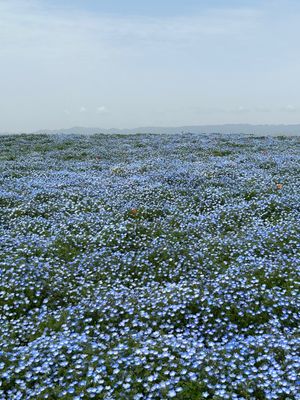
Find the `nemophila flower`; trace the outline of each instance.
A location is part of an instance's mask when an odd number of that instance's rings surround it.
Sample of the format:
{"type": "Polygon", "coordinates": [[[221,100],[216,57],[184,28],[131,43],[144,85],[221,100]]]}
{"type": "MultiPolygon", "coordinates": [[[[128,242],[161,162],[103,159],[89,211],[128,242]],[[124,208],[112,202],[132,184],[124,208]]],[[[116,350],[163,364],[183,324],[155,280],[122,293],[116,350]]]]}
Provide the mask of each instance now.
{"type": "Polygon", "coordinates": [[[199,135],[185,134],[170,136],[150,135],[118,137],[112,136],[36,136],[4,137],[0,144],[0,269],[1,273],[0,296],[0,378],[3,383],[0,398],[51,398],[55,392],[58,398],[145,398],[184,397],[194,390],[204,398],[217,397],[226,399],[253,398],[259,393],[267,399],[277,399],[286,396],[296,400],[298,392],[299,347],[299,189],[298,178],[299,152],[296,138],[258,138],[239,135],[199,135]],[[5,159],[11,150],[16,155],[14,160],[5,159]],[[279,189],[274,182],[285,185],[279,189]]]}

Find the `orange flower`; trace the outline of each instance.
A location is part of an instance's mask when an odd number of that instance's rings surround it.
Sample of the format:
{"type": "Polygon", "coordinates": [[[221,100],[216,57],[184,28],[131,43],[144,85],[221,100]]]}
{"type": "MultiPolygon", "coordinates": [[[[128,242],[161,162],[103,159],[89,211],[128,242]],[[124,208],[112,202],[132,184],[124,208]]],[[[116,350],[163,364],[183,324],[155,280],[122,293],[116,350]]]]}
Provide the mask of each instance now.
{"type": "Polygon", "coordinates": [[[138,212],[139,211],[135,208],[132,208],[130,212],[131,215],[136,215],[138,212]]]}
{"type": "Polygon", "coordinates": [[[277,183],[276,185],[277,189],[282,189],[283,185],[281,183],[277,183]]]}

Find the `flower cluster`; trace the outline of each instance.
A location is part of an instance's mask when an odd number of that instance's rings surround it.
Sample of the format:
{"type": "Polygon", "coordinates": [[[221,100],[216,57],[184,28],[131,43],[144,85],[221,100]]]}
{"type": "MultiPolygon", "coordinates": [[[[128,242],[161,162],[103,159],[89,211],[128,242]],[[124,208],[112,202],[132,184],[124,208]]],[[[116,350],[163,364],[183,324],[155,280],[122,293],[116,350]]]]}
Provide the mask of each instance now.
{"type": "Polygon", "coordinates": [[[62,135],[25,135],[0,137],[0,399],[106,399],[256,400],[300,399],[299,281],[300,259],[299,225],[300,215],[300,161],[299,140],[295,137],[260,137],[241,135],[98,135],[88,136],[62,135]]]}

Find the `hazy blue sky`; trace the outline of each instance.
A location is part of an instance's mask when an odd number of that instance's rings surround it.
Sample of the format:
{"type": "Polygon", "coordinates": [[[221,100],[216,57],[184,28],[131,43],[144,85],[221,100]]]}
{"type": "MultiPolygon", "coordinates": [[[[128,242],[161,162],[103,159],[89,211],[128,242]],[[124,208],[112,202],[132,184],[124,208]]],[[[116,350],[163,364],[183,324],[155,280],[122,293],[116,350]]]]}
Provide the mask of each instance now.
{"type": "Polygon", "coordinates": [[[180,125],[234,123],[300,123],[300,2],[294,0],[238,1],[154,0],[150,1],[136,0],[53,0],[0,0],[0,131],[28,131],[45,128],[58,128],[75,126],[130,127],[153,125],[180,125]]]}

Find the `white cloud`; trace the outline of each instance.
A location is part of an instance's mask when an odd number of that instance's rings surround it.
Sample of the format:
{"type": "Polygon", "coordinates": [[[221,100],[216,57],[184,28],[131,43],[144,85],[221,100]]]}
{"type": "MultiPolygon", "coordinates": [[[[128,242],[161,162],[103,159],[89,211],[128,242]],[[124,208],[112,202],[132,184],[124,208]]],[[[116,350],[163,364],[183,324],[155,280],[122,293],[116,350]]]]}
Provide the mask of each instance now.
{"type": "Polygon", "coordinates": [[[192,42],[196,42],[203,38],[213,36],[221,37],[225,35],[232,36],[253,31],[258,24],[260,13],[257,9],[240,8],[232,9],[211,9],[197,15],[165,17],[130,16],[108,15],[99,14],[52,8],[38,1],[21,1],[11,0],[0,3],[0,11],[2,27],[4,27],[0,40],[2,47],[8,38],[11,49],[20,47],[23,42],[26,47],[41,47],[46,41],[50,52],[54,50],[55,44],[73,50],[85,43],[88,49],[97,43],[97,47],[102,49],[103,56],[120,47],[130,47],[141,44],[164,44],[168,43],[186,45],[192,42]]]}
{"type": "Polygon", "coordinates": [[[101,114],[105,114],[108,113],[108,110],[106,106],[102,105],[102,106],[97,107],[97,113],[101,114]]]}
{"type": "Polygon", "coordinates": [[[239,107],[238,105],[237,111],[241,113],[244,112],[246,112],[251,111],[249,109],[241,105],[239,107]]]}
{"type": "Polygon", "coordinates": [[[289,104],[287,105],[282,109],[285,111],[289,112],[293,112],[297,111],[297,108],[293,105],[289,104]]]}
{"type": "Polygon", "coordinates": [[[81,113],[85,113],[87,111],[86,107],[82,106],[81,108],[80,106],[79,112],[81,113]]]}

